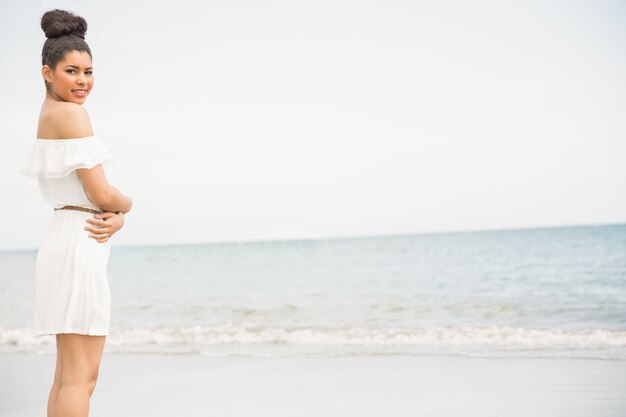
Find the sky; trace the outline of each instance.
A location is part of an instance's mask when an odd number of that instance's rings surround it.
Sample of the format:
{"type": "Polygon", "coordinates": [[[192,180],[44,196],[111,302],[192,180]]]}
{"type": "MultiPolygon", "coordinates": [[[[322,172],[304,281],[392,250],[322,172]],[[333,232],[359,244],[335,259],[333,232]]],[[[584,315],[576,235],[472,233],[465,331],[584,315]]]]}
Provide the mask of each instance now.
{"type": "Polygon", "coordinates": [[[86,39],[93,53],[94,87],[85,103],[94,131],[116,158],[107,171],[108,181],[133,199],[133,210],[126,215],[124,228],[111,239],[113,245],[145,245],[237,241],[323,238],[599,224],[626,222],[626,6],[621,1],[309,1],[201,1],[104,2],[82,1],[0,2],[0,115],[0,221],[0,249],[36,249],[53,211],[41,198],[36,181],[18,171],[36,135],[38,116],[45,94],[41,73],[41,51],[45,37],[40,27],[41,14],[55,8],[70,10],[88,20],[86,39]]]}

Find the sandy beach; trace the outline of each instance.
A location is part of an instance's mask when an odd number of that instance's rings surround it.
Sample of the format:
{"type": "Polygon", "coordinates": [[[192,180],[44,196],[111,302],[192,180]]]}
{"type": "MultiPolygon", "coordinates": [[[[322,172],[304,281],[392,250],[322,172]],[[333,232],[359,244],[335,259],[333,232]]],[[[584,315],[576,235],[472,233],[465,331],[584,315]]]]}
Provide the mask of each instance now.
{"type": "MultiPolygon", "coordinates": [[[[410,416],[553,417],[621,417],[626,415],[626,361],[586,359],[474,358],[455,356],[398,356],[323,358],[204,357],[196,355],[111,354],[103,356],[100,378],[92,402],[91,415],[95,417],[114,416],[222,416],[270,416],[275,417],[290,416],[383,416],[406,417],[410,416]]],[[[7,417],[32,417],[45,415],[46,398],[53,372],[54,357],[50,355],[6,354],[0,356],[0,415],[7,417]]]]}

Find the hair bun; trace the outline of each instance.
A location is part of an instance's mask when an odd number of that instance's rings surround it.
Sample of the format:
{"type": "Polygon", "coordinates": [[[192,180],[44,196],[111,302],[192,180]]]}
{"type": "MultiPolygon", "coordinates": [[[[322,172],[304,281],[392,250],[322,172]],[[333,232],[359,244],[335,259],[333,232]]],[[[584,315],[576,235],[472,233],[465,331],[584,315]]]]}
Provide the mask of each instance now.
{"type": "Polygon", "coordinates": [[[84,18],[67,11],[58,9],[54,9],[43,14],[41,21],[41,27],[47,38],[57,38],[72,34],[72,33],[84,39],[85,34],[87,30],[87,23],[84,18]]]}

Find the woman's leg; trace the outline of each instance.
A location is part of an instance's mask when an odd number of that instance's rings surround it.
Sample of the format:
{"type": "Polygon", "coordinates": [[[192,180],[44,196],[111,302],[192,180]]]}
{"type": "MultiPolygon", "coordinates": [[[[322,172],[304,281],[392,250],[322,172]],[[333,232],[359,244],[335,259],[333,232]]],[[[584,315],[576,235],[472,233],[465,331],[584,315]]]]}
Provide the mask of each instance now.
{"type": "Polygon", "coordinates": [[[53,384],[51,388],[48,401],[47,412],[47,417],[57,417],[56,408],[57,397],[61,386],[62,364],[62,356],[61,339],[59,333],[56,336],[56,347],[57,351],[56,358],[56,367],[55,371],[53,384]]]}
{"type": "Polygon", "coordinates": [[[56,407],[52,417],[87,417],[89,412],[89,402],[96,385],[102,353],[106,336],[91,336],[75,334],[60,334],[62,370],[60,381],[60,388],[56,400],[56,407]]]}

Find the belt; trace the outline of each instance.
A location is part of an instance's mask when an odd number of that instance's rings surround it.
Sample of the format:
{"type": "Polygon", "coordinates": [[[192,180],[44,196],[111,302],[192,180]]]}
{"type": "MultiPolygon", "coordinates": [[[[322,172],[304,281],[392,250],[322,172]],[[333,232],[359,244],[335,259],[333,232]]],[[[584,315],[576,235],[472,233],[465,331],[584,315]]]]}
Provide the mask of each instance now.
{"type": "Polygon", "coordinates": [[[60,210],[64,209],[82,211],[94,213],[102,213],[102,211],[99,211],[87,208],[76,206],[64,206],[60,208],[56,208],[53,210],[60,210]]]}

